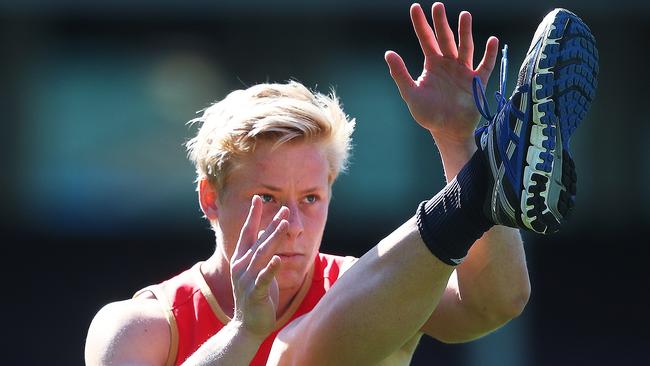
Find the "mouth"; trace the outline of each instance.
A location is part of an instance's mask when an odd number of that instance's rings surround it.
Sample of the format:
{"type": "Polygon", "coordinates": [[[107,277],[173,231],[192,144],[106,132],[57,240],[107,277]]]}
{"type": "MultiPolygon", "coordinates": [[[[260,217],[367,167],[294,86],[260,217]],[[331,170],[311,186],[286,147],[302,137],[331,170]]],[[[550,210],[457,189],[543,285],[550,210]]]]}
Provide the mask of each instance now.
{"type": "Polygon", "coordinates": [[[280,253],[276,253],[277,257],[278,255],[282,260],[289,259],[296,259],[303,256],[301,253],[287,252],[284,252],[280,253]]]}

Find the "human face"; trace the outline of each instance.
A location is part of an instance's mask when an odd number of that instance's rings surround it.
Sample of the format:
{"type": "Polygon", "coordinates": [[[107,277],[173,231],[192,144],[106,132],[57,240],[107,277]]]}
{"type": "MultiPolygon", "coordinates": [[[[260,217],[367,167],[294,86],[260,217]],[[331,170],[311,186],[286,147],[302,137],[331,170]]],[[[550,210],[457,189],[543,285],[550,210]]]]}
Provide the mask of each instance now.
{"type": "Polygon", "coordinates": [[[288,219],[289,225],[285,235],[280,236],[281,242],[276,253],[282,260],[281,270],[276,277],[280,290],[299,289],[312,265],[319,249],[327,217],[330,198],[329,165],[324,150],[319,144],[303,142],[288,142],[272,150],[272,142],[257,142],[255,152],[239,161],[236,167],[232,169],[220,197],[216,202],[218,228],[220,232],[222,253],[228,260],[234,252],[240,232],[249,210],[252,196],[259,195],[264,203],[260,229],[264,229],[282,206],[286,206],[290,211],[288,219]]]}

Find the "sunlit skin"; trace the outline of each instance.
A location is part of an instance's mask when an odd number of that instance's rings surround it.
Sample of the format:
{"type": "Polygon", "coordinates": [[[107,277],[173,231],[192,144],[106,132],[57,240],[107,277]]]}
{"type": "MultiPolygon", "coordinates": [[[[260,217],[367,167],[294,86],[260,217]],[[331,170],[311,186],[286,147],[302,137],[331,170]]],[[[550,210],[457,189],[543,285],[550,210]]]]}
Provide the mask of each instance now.
{"type": "MultiPolygon", "coordinates": [[[[408,364],[422,333],[447,343],[466,342],[489,333],[521,313],[530,293],[525,257],[519,232],[509,228],[494,228],[474,244],[466,261],[454,269],[437,259],[423,242],[414,218],[409,220],[356,261],[348,260],[342,265],[336,282],[308,313],[288,322],[294,310],[288,308],[308,278],[320,246],[327,217],[332,177],[326,157],[319,142],[291,142],[272,150],[272,143],[258,141],[257,150],[236,163],[237,167],[229,173],[224,189],[218,191],[205,180],[199,181],[199,198],[202,210],[215,229],[217,245],[212,256],[199,267],[221,308],[231,319],[222,322],[225,326],[202,344],[185,362],[189,365],[224,364],[248,364],[258,353],[268,351],[263,342],[276,330],[283,327],[273,342],[268,364],[333,365],[408,364]]],[[[485,84],[496,62],[498,40],[492,36],[486,43],[484,57],[475,69],[471,14],[465,11],[458,16],[458,44],[448,23],[443,4],[432,5],[433,28],[420,5],[411,5],[411,20],[425,59],[421,75],[414,80],[401,57],[393,51],[386,52],[385,58],[393,78],[414,119],[432,135],[440,154],[448,182],[456,175],[476,150],[473,134],[478,118],[471,91],[472,77],[479,76],[485,84]]],[[[89,364],[105,364],[108,358],[114,364],[163,364],[171,351],[171,326],[154,293],[146,293],[135,299],[109,304],[98,313],[89,332],[85,357],[89,364]]]]}
{"type": "Polygon", "coordinates": [[[204,274],[217,280],[211,284],[221,306],[224,310],[233,308],[232,290],[230,286],[229,261],[235,251],[242,227],[250,209],[253,196],[258,195],[264,203],[259,228],[264,229],[283,206],[288,208],[287,225],[275,246],[274,254],[280,256],[281,264],[276,277],[279,292],[278,317],[282,314],[299,289],[312,267],[320,246],[327,216],[330,197],[329,164],[321,145],[299,141],[287,143],[273,149],[271,142],[258,142],[254,152],[241,160],[231,172],[223,190],[214,193],[204,182],[200,186],[202,208],[210,220],[216,222],[218,247],[213,256],[202,267],[204,274]],[[228,273],[226,282],[222,276],[210,276],[215,271],[222,275],[228,273]]]}

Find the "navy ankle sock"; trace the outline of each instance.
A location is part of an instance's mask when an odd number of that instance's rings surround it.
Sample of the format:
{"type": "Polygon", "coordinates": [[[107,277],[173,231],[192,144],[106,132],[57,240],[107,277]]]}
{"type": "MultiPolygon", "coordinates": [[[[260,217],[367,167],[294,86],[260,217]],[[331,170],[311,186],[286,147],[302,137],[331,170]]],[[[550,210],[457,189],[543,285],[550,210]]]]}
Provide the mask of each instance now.
{"type": "Polygon", "coordinates": [[[416,214],[416,220],[420,234],[425,244],[436,257],[446,264],[454,266],[460,264],[464,259],[473,243],[483,235],[494,224],[484,215],[483,210],[488,184],[487,180],[489,172],[483,157],[478,150],[461,170],[456,177],[431,199],[420,204],[416,214]]]}

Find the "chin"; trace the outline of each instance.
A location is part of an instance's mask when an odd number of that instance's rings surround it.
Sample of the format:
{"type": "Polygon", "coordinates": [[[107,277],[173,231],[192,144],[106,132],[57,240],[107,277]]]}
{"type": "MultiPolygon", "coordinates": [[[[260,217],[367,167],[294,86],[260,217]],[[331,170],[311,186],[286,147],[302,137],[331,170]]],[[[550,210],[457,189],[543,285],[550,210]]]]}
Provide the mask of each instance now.
{"type": "Polygon", "coordinates": [[[300,270],[289,269],[285,270],[281,270],[279,274],[276,277],[278,284],[280,290],[286,290],[297,289],[302,285],[307,272],[306,269],[300,270]]]}

